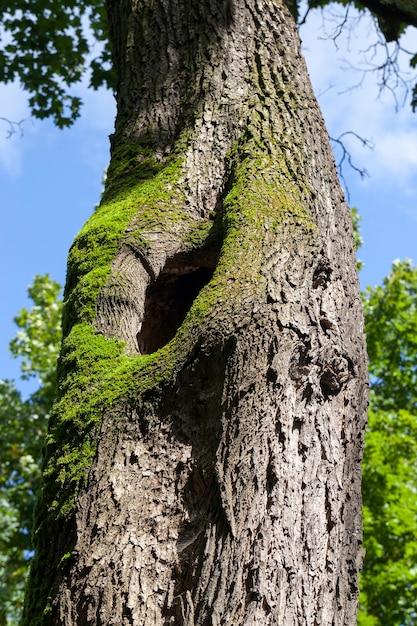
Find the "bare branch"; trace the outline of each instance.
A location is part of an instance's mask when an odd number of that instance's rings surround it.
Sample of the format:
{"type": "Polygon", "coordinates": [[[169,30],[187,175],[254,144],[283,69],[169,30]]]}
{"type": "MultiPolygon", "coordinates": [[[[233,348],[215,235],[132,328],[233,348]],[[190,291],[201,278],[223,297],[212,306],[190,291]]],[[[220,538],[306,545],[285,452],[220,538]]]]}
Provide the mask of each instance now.
{"type": "Polygon", "coordinates": [[[356,66],[344,59],[342,65],[343,69],[349,69],[360,74],[359,82],[340,93],[345,93],[362,85],[367,76],[371,74],[377,76],[378,94],[379,99],[385,91],[392,95],[396,110],[404,106],[409,94],[413,93],[417,80],[417,75],[415,71],[405,69],[408,64],[413,69],[416,65],[413,61],[415,54],[401,45],[399,41],[387,41],[380,27],[377,17],[364,11],[357,13],[349,12],[349,6],[342,11],[331,6],[322,11],[322,22],[323,38],[331,40],[338,52],[340,48],[338,40],[343,30],[347,34],[349,51],[351,40],[351,36],[360,21],[367,15],[371,15],[372,19],[370,23],[372,27],[369,33],[369,39],[370,43],[366,48],[359,51],[361,60],[356,66]]]}
{"type": "Polygon", "coordinates": [[[24,134],[23,127],[24,122],[28,121],[27,119],[23,119],[19,121],[13,121],[7,118],[0,116],[0,121],[6,123],[7,125],[6,137],[7,139],[11,138],[14,134],[18,133],[21,138],[24,134]]]}
{"type": "Polygon", "coordinates": [[[341,156],[337,164],[339,175],[345,188],[348,202],[350,202],[350,192],[344,174],[343,167],[346,161],[349,167],[359,174],[362,179],[369,175],[366,169],[358,166],[353,162],[353,158],[351,153],[343,140],[344,137],[351,136],[358,140],[362,145],[364,147],[372,150],[374,146],[373,142],[367,139],[362,137],[353,131],[345,131],[336,138],[330,137],[330,141],[334,144],[338,146],[341,151],[341,156]]]}
{"type": "Polygon", "coordinates": [[[304,15],[300,21],[298,23],[298,28],[304,24],[306,23],[306,21],[311,9],[312,8],[308,6],[306,11],[304,15]]]}

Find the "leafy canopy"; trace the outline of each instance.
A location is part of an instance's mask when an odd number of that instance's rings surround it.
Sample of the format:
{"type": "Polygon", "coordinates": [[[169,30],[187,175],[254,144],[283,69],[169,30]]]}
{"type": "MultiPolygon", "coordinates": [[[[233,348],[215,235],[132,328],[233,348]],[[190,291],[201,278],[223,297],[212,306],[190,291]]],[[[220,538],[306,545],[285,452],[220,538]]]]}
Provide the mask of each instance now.
{"type": "Polygon", "coordinates": [[[10,345],[11,354],[22,359],[22,379],[36,378],[40,386],[27,400],[23,398],[14,381],[0,379],[0,417],[1,427],[0,450],[0,625],[16,625],[22,606],[25,580],[32,551],[31,532],[33,510],[39,487],[41,451],[49,414],[56,392],[55,371],[60,342],[62,304],[59,300],[60,286],[47,276],[36,276],[28,292],[34,305],[30,310],[24,309],[14,318],[19,330],[10,345]]]}
{"type": "Polygon", "coordinates": [[[18,80],[29,95],[29,104],[33,115],[38,118],[51,117],[57,126],[61,128],[71,125],[80,114],[81,100],[72,88],[81,81],[88,70],[90,75],[90,86],[96,89],[102,85],[113,86],[113,76],[110,51],[108,43],[105,4],[103,0],[91,0],[87,3],[76,0],[38,0],[31,2],[24,0],[2,0],[0,10],[0,82],[6,83],[18,80]]]}
{"type": "MultiPolygon", "coordinates": [[[[51,117],[59,128],[70,126],[79,116],[82,103],[75,86],[88,74],[90,86],[96,89],[103,85],[114,88],[115,82],[112,66],[105,0],[32,0],[2,0],[0,7],[0,82],[6,83],[18,80],[29,95],[29,103],[32,114],[38,118],[51,117]]],[[[362,11],[367,7],[378,21],[379,29],[387,41],[397,40],[410,24],[417,26],[417,6],[414,0],[337,0],[338,4],[348,8],[352,6],[362,11]]],[[[285,0],[297,20],[303,0],[285,0]]],[[[332,0],[308,0],[308,8],[322,8],[330,4],[332,0]]],[[[412,107],[417,108],[417,84],[412,93],[412,107]]],[[[417,67],[417,53],[409,60],[412,67],[417,67]]],[[[392,58],[386,61],[392,65],[392,58]]]]}
{"type": "Polygon", "coordinates": [[[417,269],[408,260],[394,263],[391,272],[380,287],[367,288],[363,296],[371,381],[369,423],[366,438],[363,469],[364,528],[364,544],[366,555],[361,580],[359,626],[406,626],[417,623],[417,366],[417,269]]]}

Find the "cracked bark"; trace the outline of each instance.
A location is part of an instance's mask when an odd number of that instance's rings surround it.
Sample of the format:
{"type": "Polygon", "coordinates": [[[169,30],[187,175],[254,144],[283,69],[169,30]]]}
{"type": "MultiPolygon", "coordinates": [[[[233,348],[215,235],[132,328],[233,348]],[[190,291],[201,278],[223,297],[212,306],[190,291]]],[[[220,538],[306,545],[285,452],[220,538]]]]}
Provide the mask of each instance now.
{"type": "Polygon", "coordinates": [[[175,0],[107,2],[118,82],[118,118],[112,144],[113,154],[126,143],[152,148],[152,158],[163,166],[174,152],[182,157],[181,177],[173,196],[187,220],[150,221],[140,229],[147,246],[128,238],[141,222],[133,216],[112,263],[112,274],[98,296],[94,324],[97,334],[124,339],[131,360],[163,347],[187,321],[184,350],[169,384],[156,381],[141,395],[135,392],[106,410],[97,436],[97,449],[86,483],[54,544],[71,550],[71,559],[57,567],[62,554],[49,550],[41,565],[50,572],[51,608],[39,623],[61,625],[180,625],[187,626],[272,624],[334,626],[355,624],[361,531],[360,471],[366,403],[366,365],[362,317],[349,213],[340,189],[325,127],[311,89],[293,20],[281,0],[175,0]],[[212,222],[211,235],[191,250],[184,244],[188,230],[212,222]],[[208,288],[214,296],[209,307],[199,316],[186,312],[208,288]],[[255,202],[248,213],[247,197],[255,202]]]}

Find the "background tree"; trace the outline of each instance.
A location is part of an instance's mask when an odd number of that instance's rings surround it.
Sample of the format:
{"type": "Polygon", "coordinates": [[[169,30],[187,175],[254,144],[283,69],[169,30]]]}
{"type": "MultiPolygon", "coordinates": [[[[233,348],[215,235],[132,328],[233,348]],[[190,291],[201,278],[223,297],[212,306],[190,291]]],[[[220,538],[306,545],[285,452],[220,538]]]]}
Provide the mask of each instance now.
{"type": "Polygon", "coordinates": [[[41,452],[49,415],[56,392],[56,361],[60,344],[62,307],[58,297],[61,287],[47,276],[36,276],[28,292],[33,304],[32,310],[22,309],[15,319],[19,331],[9,347],[13,355],[21,359],[22,376],[24,380],[36,378],[40,387],[24,400],[14,381],[0,380],[0,417],[1,421],[0,464],[0,624],[16,624],[22,608],[24,586],[27,574],[29,558],[33,550],[31,536],[34,502],[39,492],[41,452]]]}
{"type": "Polygon", "coordinates": [[[30,623],[87,620],[178,620],[203,623],[206,618],[232,620],[285,619],[287,623],[351,621],[355,613],[357,557],[360,540],[359,464],[363,423],[363,348],[350,226],[315,102],[312,97],[291,19],[280,3],[259,8],[255,3],[212,3],[201,16],[196,6],[108,4],[119,107],[109,178],[103,203],[73,247],[69,266],[60,395],[49,433],[43,496],[38,508],[38,560],[34,568],[26,618],[30,623]],[[128,488],[142,475],[143,510],[132,509],[128,488]],[[105,579],[115,565],[118,584],[105,579]],[[116,548],[107,562],[106,546],[116,548]],[[324,535],[328,541],[325,551],[319,541],[324,535]],[[147,476],[160,477],[147,486],[147,476]],[[142,538],[132,537],[139,525],[142,538]],[[122,508],[123,524],[116,521],[122,508]]]}
{"type": "Polygon", "coordinates": [[[417,612],[417,505],[416,499],[417,471],[416,447],[417,427],[417,269],[407,261],[393,263],[392,271],[380,287],[366,289],[364,296],[367,341],[370,364],[371,384],[369,423],[366,439],[363,474],[365,566],[361,576],[361,608],[359,624],[377,626],[388,624],[397,626],[415,624],[417,612]]]}

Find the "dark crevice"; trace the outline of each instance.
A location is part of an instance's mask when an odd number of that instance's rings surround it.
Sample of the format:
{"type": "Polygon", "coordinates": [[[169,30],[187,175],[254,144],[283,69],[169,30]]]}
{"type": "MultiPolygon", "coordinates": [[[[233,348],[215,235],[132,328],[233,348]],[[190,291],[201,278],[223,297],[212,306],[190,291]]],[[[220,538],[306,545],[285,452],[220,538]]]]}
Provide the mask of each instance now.
{"type": "Polygon", "coordinates": [[[212,278],[219,254],[199,254],[195,252],[191,254],[181,253],[167,260],[165,266],[157,278],[149,286],[146,293],[143,319],[140,330],[137,335],[138,350],[142,354],[150,354],[161,348],[173,338],[184,320],[188,311],[201,290],[212,278]]]}
{"type": "Polygon", "coordinates": [[[149,354],[156,351],[171,340],[182,323],[193,302],[201,290],[210,280],[214,272],[214,268],[202,267],[185,270],[182,274],[178,271],[163,271],[154,282],[148,287],[145,304],[144,317],[140,331],[137,336],[138,348],[141,354],[149,354]]]}
{"type": "Polygon", "coordinates": [[[326,289],[331,277],[332,270],[327,259],[321,258],[314,272],[313,277],[313,288],[316,289],[320,287],[324,290],[326,289]]]}

